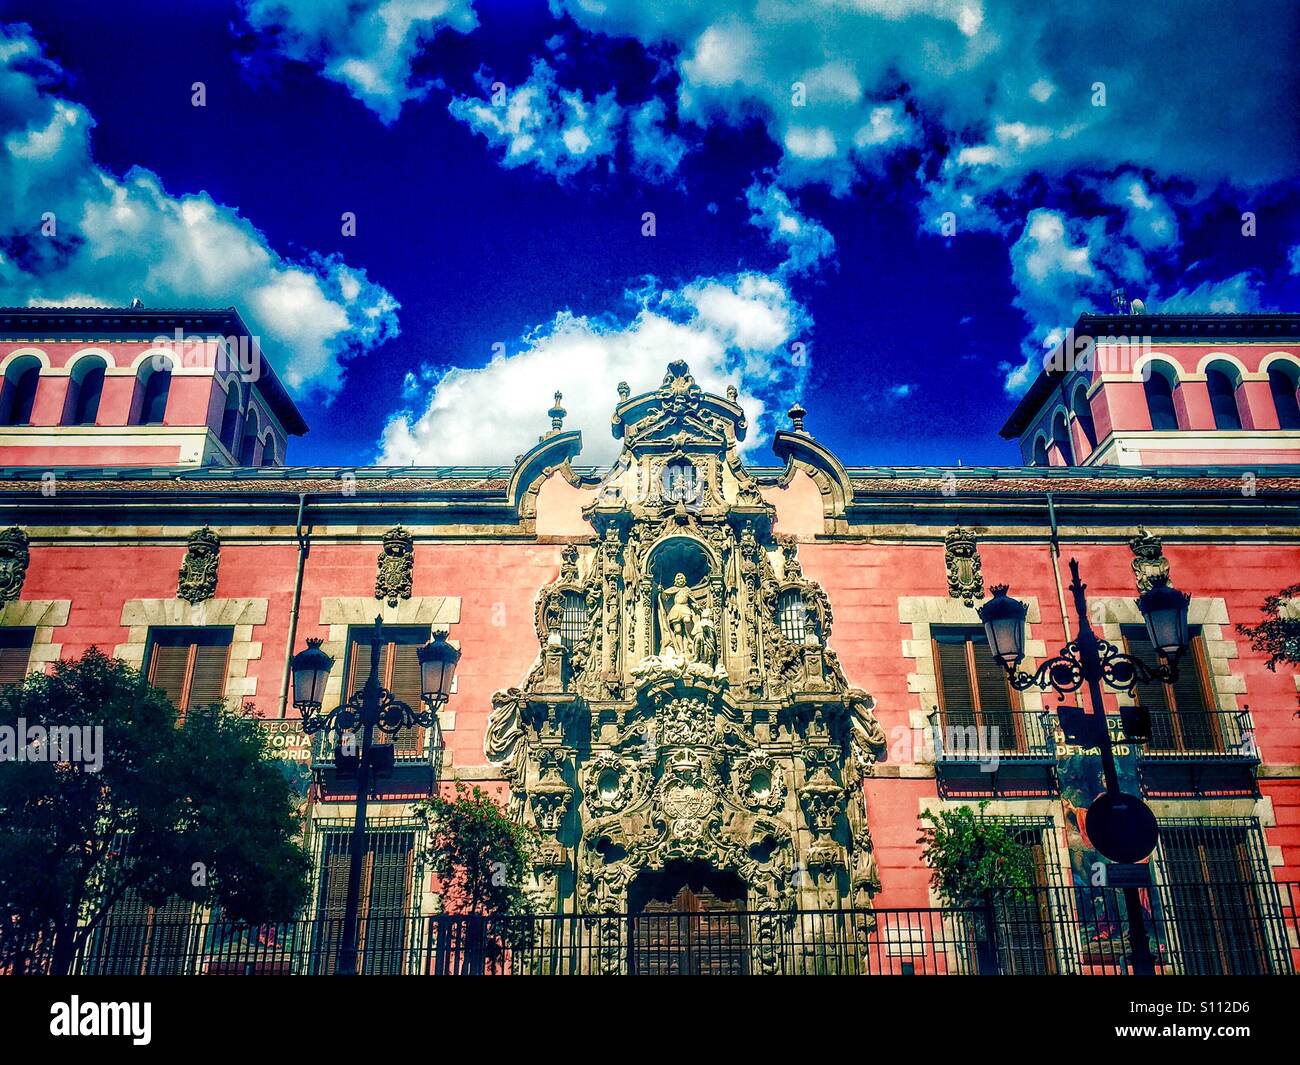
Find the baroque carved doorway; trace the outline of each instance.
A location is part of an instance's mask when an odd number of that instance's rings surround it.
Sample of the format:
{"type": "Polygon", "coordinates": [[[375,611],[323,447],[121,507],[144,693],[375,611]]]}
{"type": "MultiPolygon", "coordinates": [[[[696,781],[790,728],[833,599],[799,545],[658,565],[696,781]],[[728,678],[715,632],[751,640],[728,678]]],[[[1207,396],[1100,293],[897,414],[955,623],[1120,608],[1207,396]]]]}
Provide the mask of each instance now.
{"type": "Polygon", "coordinates": [[[749,946],[744,912],[745,886],[734,873],[719,872],[706,863],[674,861],[659,871],[644,870],[631,885],[629,893],[631,960],[630,973],[646,975],[742,975],[748,971],[749,946]]]}

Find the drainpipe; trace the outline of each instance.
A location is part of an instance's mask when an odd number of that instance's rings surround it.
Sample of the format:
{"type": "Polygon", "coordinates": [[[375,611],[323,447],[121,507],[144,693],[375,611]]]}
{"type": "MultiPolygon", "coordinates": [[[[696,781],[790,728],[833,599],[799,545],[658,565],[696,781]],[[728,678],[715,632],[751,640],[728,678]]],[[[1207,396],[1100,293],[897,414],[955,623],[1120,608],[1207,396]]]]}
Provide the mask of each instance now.
{"type": "Polygon", "coordinates": [[[1049,542],[1049,550],[1061,616],[1062,631],[1064,643],[1068,643],[1070,629],[1062,579],[1059,566],[1060,548],[1053,494],[1049,491],[1046,495],[1050,529],[1049,542]]]}
{"type": "Polygon", "coordinates": [[[290,615],[289,628],[284,657],[284,666],[278,712],[280,720],[286,717],[293,651],[296,635],[306,557],[309,549],[309,535],[304,532],[303,523],[306,499],[306,493],[299,493],[295,533],[298,544],[298,552],[295,582],[290,615]]]}

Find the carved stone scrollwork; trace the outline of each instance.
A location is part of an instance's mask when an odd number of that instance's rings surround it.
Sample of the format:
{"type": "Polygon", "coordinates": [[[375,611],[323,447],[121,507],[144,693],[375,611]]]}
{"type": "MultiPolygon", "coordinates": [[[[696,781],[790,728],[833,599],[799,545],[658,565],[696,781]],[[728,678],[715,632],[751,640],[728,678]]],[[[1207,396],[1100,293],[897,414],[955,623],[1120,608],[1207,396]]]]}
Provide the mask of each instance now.
{"type": "Polygon", "coordinates": [[[1169,580],[1170,566],[1168,561],[1163,555],[1162,541],[1140,526],[1137,534],[1128,543],[1134,556],[1132,567],[1139,593],[1145,593],[1156,583],[1169,580]]]}
{"type": "Polygon", "coordinates": [[[29,562],[29,537],[20,527],[10,527],[0,531],[0,606],[12,601],[16,601],[20,596],[29,562]]]}
{"type": "Polygon", "coordinates": [[[178,597],[194,605],[212,598],[216,591],[218,575],[220,540],[217,534],[206,526],[189,534],[186,554],[181,566],[178,579],[178,597]]]}
{"type": "Polygon", "coordinates": [[[784,771],[772,755],[764,751],[755,751],[733,762],[732,769],[736,798],[748,809],[772,813],[782,810],[785,805],[787,790],[784,771]]]}
{"type": "MultiPolygon", "coordinates": [[[[683,363],[673,363],[659,389],[636,397],[622,389],[612,426],[624,449],[584,513],[593,527],[592,539],[564,546],[557,575],[536,597],[537,660],[521,686],[495,695],[483,749],[511,786],[513,815],[534,822],[546,843],[532,870],[537,891],[563,912],[597,915],[625,913],[639,876],[676,874],[677,862],[702,862],[740,878],[746,908],[757,915],[749,951],[758,972],[779,971],[795,906],[868,906],[878,883],[862,787],[885,740],[869,694],[849,685],[831,643],[833,616],[826,590],[805,575],[795,539],[773,537],[774,513],[738,456],[746,425],[733,402],[703,393],[683,363]]],[[[625,921],[592,921],[592,966],[603,973],[625,971],[630,960],[625,921]]]]}
{"type": "Polygon", "coordinates": [[[984,597],[984,583],[981,563],[974,532],[958,526],[948,532],[945,538],[945,556],[950,597],[961,599],[966,606],[973,606],[975,600],[984,597]]]}
{"type": "Polygon", "coordinates": [[[413,562],[414,547],[412,534],[398,525],[390,530],[383,537],[383,549],[377,559],[377,573],[375,591],[375,599],[386,600],[388,606],[396,607],[400,599],[410,599],[412,592],[413,562]]]}

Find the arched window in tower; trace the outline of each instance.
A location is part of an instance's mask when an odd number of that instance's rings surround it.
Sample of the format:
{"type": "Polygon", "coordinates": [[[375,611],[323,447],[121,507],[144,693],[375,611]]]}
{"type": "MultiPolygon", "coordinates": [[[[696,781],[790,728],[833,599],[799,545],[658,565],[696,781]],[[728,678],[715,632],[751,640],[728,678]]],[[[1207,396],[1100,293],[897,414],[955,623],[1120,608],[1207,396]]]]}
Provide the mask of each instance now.
{"type": "Polygon", "coordinates": [[[1220,430],[1241,430],[1242,423],[1237,402],[1236,369],[1229,363],[1216,362],[1209,365],[1206,373],[1207,385],[1216,428],[1220,430]]]}
{"type": "Polygon", "coordinates": [[[232,456],[237,458],[236,451],[239,441],[240,419],[242,400],[238,384],[232,377],[228,382],[219,437],[222,443],[232,456]]]}
{"type": "Polygon", "coordinates": [[[565,591],[562,596],[562,608],[560,630],[561,643],[566,648],[572,650],[585,633],[588,620],[588,611],[585,596],[575,591],[565,591]]]}
{"type": "Polygon", "coordinates": [[[807,625],[807,612],[802,593],[797,589],[788,589],[779,595],[777,605],[777,618],[782,634],[793,643],[802,644],[805,638],[807,625]]]}
{"type": "Polygon", "coordinates": [[[275,440],[274,436],[268,436],[264,444],[261,464],[263,467],[274,466],[278,464],[275,440]]]}
{"type": "Polygon", "coordinates": [[[1071,445],[1069,428],[1064,411],[1059,411],[1053,420],[1052,433],[1053,445],[1059,454],[1064,465],[1069,466],[1074,464],[1073,449],[1071,445]]]}
{"type": "Polygon", "coordinates": [[[1268,370],[1270,388],[1280,428],[1286,430],[1300,429],[1300,401],[1297,394],[1300,389],[1300,367],[1275,363],[1268,370]]]}
{"type": "Polygon", "coordinates": [[[29,424],[39,381],[41,364],[33,355],[15,359],[6,370],[0,390],[0,424],[7,426],[20,426],[29,424]]]}
{"type": "Polygon", "coordinates": [[[1080,384],[1075,390],[1072,410],[1075,420],[1086,442],[1089,449],[1095,448],[1097,441],[1094,420],[1086,386],[1080,384]]]}
{"type": "Polygon", "coordinates": [[[1046,442],[1042,435],[1035,438],[1032,455],[1032,464],[1037,467],[1045,467],[1049,465],[1049,461],[1046,442]]]}
{"type": "Polygon", "coordinates": [[[699,498],[700,492],[699,471],[691,462],[682,458],[676,458],[667,463],[663,470],[663,498],[670,502],[693,503],[699,498]]]}
{"type": "Polygon", "coordinates": [[[79,360],[72,369],[64,411],[64,425],[93,425],[96,421],[105,378],[106,362],[96,355],[79,360]]]}
{"type": "Polygon", "coordinates": [[[137,379],[136,387],[139,394],[139,403],[137,411],[137,424],[146,425],[161,425],[164,421],[172,376],[171,363],[165,359],[159,359],[142,367],[137,379]]]}
{"type": "Polygon", "coordinates": [[[1147,368],[1148,374],[1144,382],[1144,390],[1153,430],[1168,431],[1180,429],[1174,401],[1174,382],[1169,371],[1155,363],[1150,363],[1147,368]]]}
{"type": "Polygon", "coordinates": [[[239,451],[239,463],[243,466],[251,466],[255,465],[258,441],[258,420],[255,412],[250,410],[245,421],[241,444],[239,451]]]}

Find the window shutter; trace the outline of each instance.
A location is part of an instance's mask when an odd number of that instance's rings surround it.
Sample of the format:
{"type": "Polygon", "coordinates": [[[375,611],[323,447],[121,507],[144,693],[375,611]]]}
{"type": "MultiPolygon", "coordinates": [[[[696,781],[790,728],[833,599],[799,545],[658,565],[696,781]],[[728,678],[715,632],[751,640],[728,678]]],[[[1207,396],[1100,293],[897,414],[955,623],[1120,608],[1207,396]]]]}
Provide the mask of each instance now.
{"type": "Polygon", "coordinates": [[[190,644],[169,644],[155,643],[153,651],[153,658],[149,680],[152,685],[162,690],[176,707],[183,712],[186,707],[184,687],[189,657],[190,644]]]}
{"type": "Polygon", "coordinates": [[[984,647],[974,640],[968,640],[967,644],[971,649],[974,666],[975,681],[979,697],[981,724],[990,731],[986,742],[990,747],[1004,751],[1019,751],[1011,695],[1004,668],[984,647]],[[998,731],[995,742],[991,732],[995,727],[998,731]]]}
{"type": "Polygon", "coordinates": [[[29,628],[19,630],[0,630],[0,688],[13,684],[21,684],[27,674],[31,648],[33,641],[33,632],[29,628]]]}
{"type": "Polygon", "coordinates": [[[967,727],[975,725],[974,698],[967,667],[965,639],[936,638],[935,643],[940,705],[944,722],[950,726],[967,727]]]}
{"type": "Polygon", "coordinates": [[[187,708],[206,706],[221,702],[223,698],[229,646],[224,645],[198,645],[195,649],[188,699],[187,708]]]}
{"type": "MultiPolygon", "coordinates": [[[[421,678],[418,657],[418,645],[414,643],[396,643],[389,646],[390,674],[389,687],[395,698],[409,705],[414,711],[419,712],[423,709],[421,694],[421,678]]],[[[403,730],[397,735],[395,742],[395,754],[399,757],[417,757],[423,752],[425,729],[417,727],[403,730]]]]}

